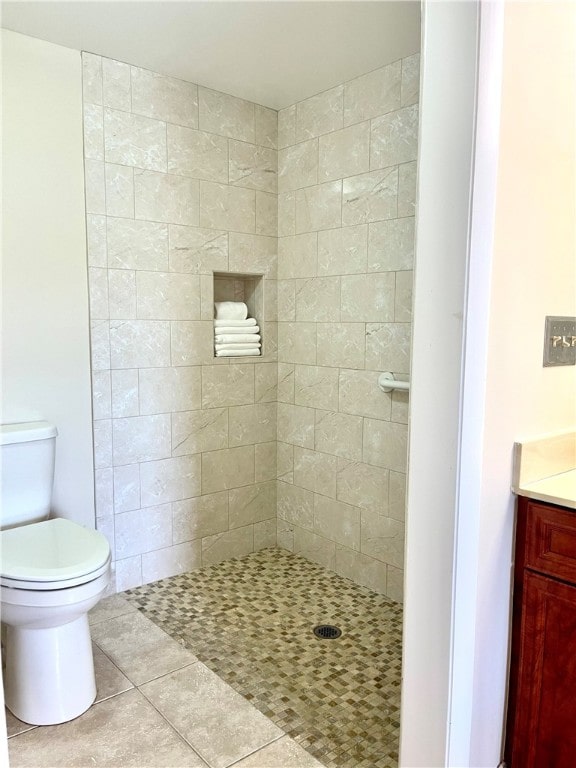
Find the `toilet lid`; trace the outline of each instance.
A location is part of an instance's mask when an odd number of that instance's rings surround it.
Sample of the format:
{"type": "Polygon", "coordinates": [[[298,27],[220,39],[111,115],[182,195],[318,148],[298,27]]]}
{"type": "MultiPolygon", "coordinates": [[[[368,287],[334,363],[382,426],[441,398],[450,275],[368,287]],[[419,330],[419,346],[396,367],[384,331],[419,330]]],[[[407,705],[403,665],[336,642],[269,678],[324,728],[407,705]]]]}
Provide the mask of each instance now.
{"type": "Polygon", "coordinates": [[[31,582],[61,582],[83,577],[96,571],[106,565],[110,554],[110,549],[107,539],[99,532],[87,529],[66,519],[53,519],[0,532],[1,576],[18,581],[31,582]]]}

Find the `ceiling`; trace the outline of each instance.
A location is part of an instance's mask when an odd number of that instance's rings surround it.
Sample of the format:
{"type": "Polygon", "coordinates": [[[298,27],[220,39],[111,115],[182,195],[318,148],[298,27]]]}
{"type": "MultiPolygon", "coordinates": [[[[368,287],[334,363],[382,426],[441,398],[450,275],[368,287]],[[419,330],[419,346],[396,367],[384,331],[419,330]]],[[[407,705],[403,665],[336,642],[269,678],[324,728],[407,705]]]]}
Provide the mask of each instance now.
{"type": "Polygon", "coordinates": [[[2,27],[75,49],[88,51],[210,87],[277,109],[284,107],[417,51],[420,47],[420,2],[416,0],[378,0],[298,1],[260,0],[253,1],[185,0],[166,2],[140,0],[126,1],[75,1],[61,2],[25,0],[18,2],[2,2],[2,27]]]}

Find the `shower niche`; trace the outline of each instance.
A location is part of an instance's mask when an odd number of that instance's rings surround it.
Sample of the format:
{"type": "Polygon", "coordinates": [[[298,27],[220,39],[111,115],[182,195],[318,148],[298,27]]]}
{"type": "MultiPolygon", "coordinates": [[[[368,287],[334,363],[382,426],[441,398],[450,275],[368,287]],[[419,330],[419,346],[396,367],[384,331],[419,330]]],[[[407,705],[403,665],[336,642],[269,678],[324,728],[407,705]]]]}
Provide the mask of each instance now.
{"type": "Polygon", "coordinates": [[[264,291],[263,274],[219,272],[213,272],[213,294],[215,303],[228,301],[243,302],[248,306],[248,318],[254,318],[259,329],[258,333],[261,338],[261,347],[259,357],[265,355],[264,313],[264,291]]]}

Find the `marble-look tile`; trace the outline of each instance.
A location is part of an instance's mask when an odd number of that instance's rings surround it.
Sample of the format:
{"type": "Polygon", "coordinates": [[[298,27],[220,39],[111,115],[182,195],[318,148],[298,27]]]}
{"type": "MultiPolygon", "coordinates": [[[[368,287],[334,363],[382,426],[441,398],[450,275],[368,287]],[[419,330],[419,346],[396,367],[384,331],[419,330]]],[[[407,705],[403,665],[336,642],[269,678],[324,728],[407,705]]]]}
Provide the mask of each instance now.
{"type": "Polygon", "coordinates": [[[104,215],[92,214],[87,214],[86,218],[87,234],[87,247],[88,265],[92,267],[107,267],[106,217],[104,215]]]}
{"type": "Polygon", "coordinates": [[[202,454],[202,493],[206,494],[252,484],[254,480],[255,467],[254,460],[254,445],[245,446],[209,452],[202,454]]]}
{"type": "Polygon", "coordinates": [[[255,482],[260,483],[276,479],[277,475],[277,459],[276,440],[268,442],[255,444],[255,482]]]}
{"type": "Polygon", "coordinates": [[[366,367],[372,370],[389,371],[395,373],[408,374],[410,370],[411,323],[367,323],[366,328],[366,367]]]}
{"type": "Polygon", "coordinates": [[[404,577],[404,570],[387,564],[387,581],[386,594],[390,599],[399,603],[403,603],[404,577]]]}
{"type": "Polygon", "coordinates": [[[145,507],[176,501],[200,495],[201,491],[201,469],[200,454],[140,463],[141,491],[141,504],[145,507]]]}
{"type": "Polygon", "coordinates": [[[198,275],[138,271],[136,275],[137,297],[137,318],[142,319],[171,320],[191,320],[200,319],[200,284],[198,275]]]}
{"type": "Polygon", "coordinates": [[[270,768],[274,766],[285,768],[322,768],[322,763],[318,762],[314,757],[288,736],[284,737],[261,749],[237,763],[235,768],[270,768]]]}
{"type": "Polygon", "coordinates": [[[142,585],[143,581],[142,577],[141,556],[139,555],[134,557],[118,560],[114,563],[113,567],[115,586],[117,591],[122,591],[142,585]]]}
{"type": "Polygon", "coordinates": [[[314,448],[315,412],[313,408],[294,405],[286,403],[278,403],[277,419],[278,427],[278,431],[277,436],[280,441],[312,449],[314,448]]]}
{"type": "Polygon", "coordinates": [[[172,503],[173,521],[172,525],[173,535],[173,543],[178,544],[227,531],[229,527],[229,496],[227,491],[205,495],[172,503]]]}
{"type": "Polygon", "coordinates": [[[88,214],[106,214],[105,172],[104,165],[101,161],[86,159],[84,164],[85,174],[85,182],[86,210],[88,214]]]}
{"type": "Polygon", "coordinates": [[[122,368],[142,368],[156,366],[170,366],[170,326],[168,321],[144,320],[112,320],[110,324],[111,366],[115,369],[122,368]]]}
{"type": "Polygon", "coordinates": [[[381,391],[377,384],[379,371],[369,370],[355,370],[342,368],[339,375],[339,411],[356,415],[386,420],[390,420],[392,395],[381,391]]]}
{"type": "Polygon", "coordinates": [[[256,104],[255,107],[255,143],[261,146],[276,149],[278,148],[278,111],[256,104]]]}
{"type": "Polygon", "coordinates": [[[253,143],[255,139],[255,104],[232,96],[200,86],[198,90],[199,102],[199,128],[203,130],[230,138],[253,143]]]}
{"type": "Polygon", "coordinates": [[[108,294],[108,282],[106,269],[92,267],[88,269],[89,287],[89,310],[91,319],[105,319],[109,317],[108,294]]]}
{"type": "Polygon", "coordinates": [[[334,570],[336,546],[335,542],[310,531],[303,529],[298,526],[294,526],[294,552],[312,561],[332,570],[334,570]]]}
{"type": "Polygon", "coordinates": [[[319,182],[323,182],[363,173],[370,171],[370,122],[366,121],[322,136],[319,140],[319,163],[318,178],[319,182]]]}
{"type": "Polygon", "coordinates": [[[241,557],[254,552],[253,525],[248,525],[243,527],[232,529],[219,534],[203,538],[201,542],[202,552],[202,566],[213,565],[220,562],[234,558],[241,557]]]}
{"type": "Polygon", "coordinates": [[[213,345],[214,341],[213,322],[205,321],[171,321],[171,356],[172,366],[189,366],[209,364],[213,359],[213,345]]]}
{"type": "Polygon", "coordinates": [[[104,133],[103,110],[101,106],[88,103],[84,105],[83,116],[84,148],[84,158],[96,160],[104,162],[104,133]]]}
{"type": "Polygon", "coordinates": [[[165,172],[167,168],[166,139],[166,127],[165,123],[144,117],[106,108],[104,112],[104,148],[107,162],[165,172]]]}
{"type": "Polygon", "coordinates": [[[318,180],[318,139],[313,139],[279,150],[278,155],[278,192],[283,193],[316,184],[318,180]]]}
{"type": "Polygon", "coordinates": [[[342,222],[343,211],[342,204],[342,181],[333,181],[298,190],[296,194],[296,230],[298,234],[306,232],[339,227],[344,223],[361,223],[359,222],[342,222]]]}
{"type": "Polygon", "coordinates": [[[92,375],[92,392],[93,414],[94,420],[103,419],[112,417],[111,394],[110,371],[94,371],[92,375]]]}
{"type": "Polygon", "coordinates": [[[171,456],[170,427],[170,414],[159,414],[155,415],[120,418],[113,419],[113,457],[115,466],[165,458],[171,456]]]}
{"type": "Polygon", "coordinates": [[[229,490],[229,526],[233,529],[268,520],[276,516],[276,480],[263,483],[259,483],[249,486],[229,490]]]}
{"type": "Polygon", "coordinates": [[[277,536],[277,546],[290,552],[293,552],[294,546],[294,525],[280,518],[277,518],[276,534],[277,536]]]}
{"type": "Polygon", "coordinates": [[[410,322],[412,318],[412,299],[413,277],[413,272],[411,271],[402,271],[396,272],[395,297],[394,322],[410,322]]]}
{"type": "Polygon", "coordinates": [[[420,74],[420,54],[418,53],[402,59],[401,103],[402,106],[407,106],[418,102],[419,96],[420,74]]]}
{"type": "Polygon", "coordinates": [[[295,369],[295,365],[292,363],[288,363],[278,362],[278,374],[277,401],[279,402],[294,403],[295,369]]]}
{"type": "Polygon", "coordinates": [[[400,165],[399,170],[398,193],[398,217],[414,216],[415,212],[416,191],[417,179],[417,162],[413,162],[400,165]]]}
{"type": "Polygon", "coordinates": [[[221,230],[206,229],[174,225],[169,225],[169,259],[170,271],[199,274],[210,274],[214,271],[228,271],[228,232],[221,230]]]}
{"type": "Polygon", "coordinates": [[[140,468],[139,464],[114,467],[113,473],[114,495],[114,509],[115,513],[131,511],[139,509],[141,500],[140,477],[140,468]]]}
{"type": "Polygon", "coordinates": [[[254,523],[253,527],[254,549],[255,552],[266,548],[275,548],[277,545],[277,522],[275,516],[266,520],[254,523]]]}
{"type": "Polygon", "coordinates": [[[137,611],[92,625],[92,637],[95,642],[132,683],[139,685],[196,662],[196,657],[137,611]]]}
{"type": "Polygon", "coordinates": [[[262,363],[255,366],[254,370],[255,376],[255,403],[272,403],[277,401],[277,384],[278,368],[277,363],[262,363]]]}
{"type": "Polygon", "coordinates": [[[113,490],[113,468],[105,468],[95,471],[95,502],[96,516],[97,520],[110,519],[114,514],[113,501],[114,497],[113,490]]]}
{"type": "Polygon", "coordinates": [[[386,514],[388,510],[389,480],[389,473],[387,469],[376,467],[358,462],[350,462],[344,459],[339,459],[337,470],[337,491],[336,496],[339,500],[355,506],[375,511],[381,514],[386,514]]]}
{"type": "Polygon", "coordinates": [[[201,182],[200,189],[200,226],[208,228],[250,233],[255,233],[256,207],[255,191],[219,184],[207,182],[201,182]]]}
{"type": "Polygon", "coordinates": [[[296,317],[296,280],[291,279],[289,280],[281,280],[277,281],[277,296],[278,316],[281,321],[295,321],[296,317]]]}
{"type": "Polygon", "coordinates": [[[315,420],[315,448],[320,451],[355,461],[362,461],[362,417],[327,411],[316,411],[315,420]]]}
{"type": "Polygon", "coordinates": [[[164,121],[173,124],[194,128],[198,128],[198,88],[195,84],[136,67],[131,67],[132,89],[132,112],[138,114],[164,121]]]}
{"type": "Polygon", "coordinates": [[[306,449],[295,446],[293,464],[293,481],[295,485],[331,498],[336,498],[337,457],[316,451],[306,449]]]}
{"type": "Polygon", "coordinates": [[[136,607],[129,603],[123,595],[115,594],[101,600],[94,608],[89,611],[88,618],[90,626],[97,623],[119,617],[128,613],[133,613],[137,611],[136,607]]]}
{"type": "Polygon", "coordinates": [[[277,199],[278,221],[278,237],[282,238],[286,236],[294,235],[296,231],[295,206],[295,191],[288,191],[290,192],[279,193],[277,199]]]}
{"type": "MultiPolygon", "coordinates": [[[[391,421],[398,423],[408,424],[409,416],[409,392],[396,390],[392,396],[392,402],[391,421]]],[[[408,379],[407,376],[402,378],[408,379]]]]}
{"type": "Polygon", "coordinates": [[[342,225],[351,225],[387,219],[396,218],[397,214],[398,182],[398,167],[392,167],[344,179],[342,195],[342,225]]]}
{"type": "Polygon", "coordinates": [[[278,237],[278,203],[277,196],[278,195],[256,190],[256,234],[278,237]]]}
{"type": "Polygon", "coordinates": [[[296,363],[316,365],[316,323],[294,322],[279,322],[278,329],[279,361],[285,363],[296,363]]]}
{"type": "Polygon", "coordinates": [[[279,481],[277,489],[277,502],[278,518],[286,521],[301,528],[312,531],[314,522],[314,492],[301,488],[295,485],[279,481]]]}
{"type": "Polygon", "coordinates": [[[202,408],[208,408],[243,405],[254,403],[254,364],[233,364],[226,366],[210,366],[202,368],[202,408]]]}
{"type": "Polygon", "coordinates": [[[325,133],[336,130],[343,127],[343,108],[344,86],[340,85],[336,87],[318,94],[298,103],[296,107],[297,116],[296,121],[296,141],[300,141],[318,136],[325,133]]]}
{"type": "Polygon", "coordinates": [[[229,408],[229,447],[254,444],[258,442],[269,442],[276,439],[276,403],[257,403],[259,404],[235,406],[229,408]]]}
{"type": "Polygon", "coordinates": [[[408,270],[412,269],[414,261],[414,229],[415,221],[413,217],[408,217],[371,223],[369,227],[368,240],[368,272],[378,272],[408,270]]]}
{"type": "Polygon", "coordinates": [[[400,60],[347,82],[344,87],[344,124],[348,125],[379,116],[397,109],[401,106],[401,62],[400,60]]]}
{"type": "Polygon", "coordinates": [[[278,238],[278,278],[297,278],[312,277],[317,274],[317,262],[318,240],[316,232],[278,238]]]}
{"type": "Polygon", "coordinates": [[[191,571],[201,566],[201,542],[198,540],[175,545],[147,552],[142,554],[142,568],[143,582],[148,583],[191,571]]]}
{"type": "Polygon", "coordinates": [[[143,221],[137,221],[120,218],[107,217],[108,266],[111,268],[145,270],[155,270],[166,271],[168,264],[168,229],[166,224],[143,221]]]}
{"type": "Polygon", "coordinates": [[[293,483],[294,457],[294,445],[278,442],[277,445],[277,471],[278,479],[288,483],[293,483]]]}
{"type": "Polygon", "coordinates": [[[417,154],[418,130],[418,105],[415,104],[387,114],[372,120],[371,133],[370,160],[370,169],[389,167],[394,164],[398,164],[416,160],[417,154]]]}
{"type": "Polygon", "coordinates": [[[116,320],[123,319],[131,319],[136,317],[136,274],[134,271],[122,269],[118,270],[114,269],[107,270],[108,276],[109,311],[110,319],[116,320]]]}
{"type": "Polygon", "coordinates": [[[196,226],[199,224],[199,181],[178,175],[136,169],[134,173],[135,203],[135,218],[144,220],[196,226]]]}
{"type": "Polygon", "coordinates": [[[317,364],[323,366],[359,368],[363,370],[365,363],[365,323],[317,323],[317,364]]]}
{"type": "Polygon", "coordinates": [[[229,232],[229,271],[237,273],[261,274],[274,279],[277,274],[277,238],[257,235],[229,232]]]}
{"type": "Polygon", "coordinates": [[[348,504],[331,499],[315,493],[314,500],[314,532],[325,538],[355,550],[360,550],[360,510],[348,504]]]}
{"type": "Polygon", "coordinates": [[[172,414],[172,456],[179,456],[224,448],[228,447],[228,408],[179,412],[172,414]]]}
{"type": "Polygon", "coordinates": [[[361,552],[398,568],[402,568],[404,559],[404,524],[396,520],[382,516],[372,511],[363,510],[361,526],[361,552]]]}
{"type": "Polygon", "coordinates": [[[234,185],[258,190],[271,193],[277,193],[277,150],[237,141],[229,140],[229,182],[234,185]]]}
{"type": "Polygon", "coordinates": [[[106,468],[112,466],[112,424],[110,419],[95,421],[93,425],[94,451],[94,466],[95,470],[106,468]]]}
{"type": "Polygon", "coordinates": [[[320,277],[295,280],[295,317],[298,322],[338,322],[340,318],[341,286],[341,277],[320,277]]]}
{"type": "Polygon", "coordinates": [[[228,140],[221,136],[176,125],[167,125],[168,172],[203,180],[228,183],[228,140]]]}
{"type": "Polygon", "coordinates": [[[151,507],[116,514],[114,522],[115,528],[115,553],[117,558],[121,559],[134,556],[153,550],[169,546],[172,542],[172,512],[170,503],[151,507]]]}
{"type": "Polygon", "coordinates": [[[395,282],[394,273],[374,273],[363,275],[348,275],[341,278],[342,287],[341,292],[341,320],[351,322],[388,322],[394,320],[395,282]]]}
{"type": "Polygon", "coordinates": [[[173,367],[140,369],[138,373],[139,387],[140,411],[142,415],[194,410],[201,407],[201,367],[190,366],[192,367],[173,367]]]}
{"type": "Polygon", "coordinates": [[[192,666],[170,675],[161,682],[149,683],[141,690],[157,709],[213,768],[224,768],[280,737],[283,732],[237,692],[200,662],[192,666]]]}
{"type": "Polygon", "coordinates": [[[81,55],[82,61],[82,78],[83,100],[85,103],[89,103],[97,105],[102,105],[102,57],[83,51],[81,55]]]}
{"type": "Polygon", "coordinates": [[[9,741],[11,765],[33,768],[59,768],[83,765],[93,765],[124,766],[128,768],[172,768],[177,765],[185,765],[191,768],[207,768],[204,762],[137,690],[131,690],[95,705],[79,718],[58,726],[34,729],[9,741]]]}
{"type": "Polygon", "coordinates": [[[334,368],[302,365],[295,365],[295,404],[297,405],[334,410],[338,409],[338,370],[334,368]]]}
{"type": "Polygon", "coordinates": [[[105,370],[111,368],[110,360],[111,356],[110,349],[110,324],[108,320],[91,320],[91,355],[92,371],[105,370]]]}
{"type": "Polygon", "coordinates": [[[318,233],[318,275],[341,275],[365,273],[367,269],[367,253],[368,239],[367,224],[322,231],[318,233]]]}
{"type": "Polygon", "coordinates": [[[366,587],[380,594],[388,594],[387,587],[387,564],[337,543],[334,569],[339,574],[362,586],[366,587]]]}
{"type": "Polygon", "coordinates": [[[134,176],[134,168],[116,164],[105,163],[106,211],[107,215],[116,217],[133,218],[135,209],[134,176]]]}
{"type": "Polygon", "coordinates": [[[392,471],[390,473],[389,488],[388,511],[388,516],[395,519],[405,521],[406,503],[406,474],[392,471]]]}
{"type": "Polygon", "coordinates": [[[364,424],[363,447],[362,455],[365,463],[399,472],[406,472],[407,458],[407,426],[400,424],[366,418],[364,424]]]}
{"type": "Polygon", "coordinates": [[[281,149],[296,143],[296,106],[295,104],[278,111],[278,149],[281,149]]]}
{"type": "Polygon", "coordinates": [[[121,62],[107,58],[102,58],[103,98],[103,106],[130,112],[131,107],[131,85],[130,66],[121,62]]]}

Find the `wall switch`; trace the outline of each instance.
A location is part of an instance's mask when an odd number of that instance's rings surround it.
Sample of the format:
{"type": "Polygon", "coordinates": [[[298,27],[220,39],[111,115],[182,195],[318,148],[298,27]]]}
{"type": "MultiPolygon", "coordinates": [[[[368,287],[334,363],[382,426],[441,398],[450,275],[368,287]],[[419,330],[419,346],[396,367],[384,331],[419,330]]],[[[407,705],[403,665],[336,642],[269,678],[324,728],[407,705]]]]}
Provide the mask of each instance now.
{"type": "Polygon", "coordinates": [[[546,316],[545,323],[544,357],[543,364],[544,367],[569,365],[576,365],[576,317],[568,317],[546,316]]]}

